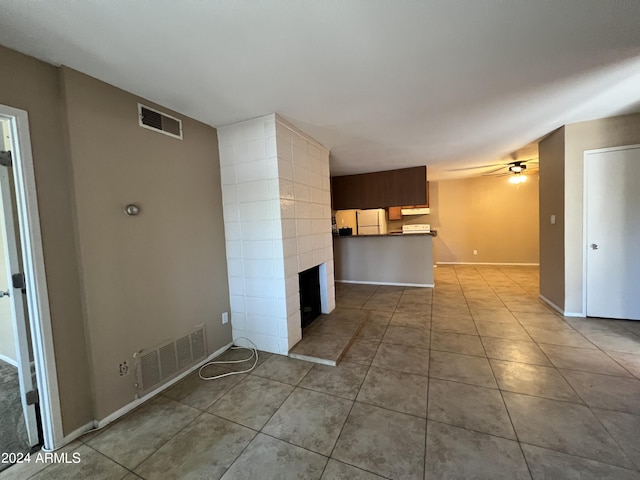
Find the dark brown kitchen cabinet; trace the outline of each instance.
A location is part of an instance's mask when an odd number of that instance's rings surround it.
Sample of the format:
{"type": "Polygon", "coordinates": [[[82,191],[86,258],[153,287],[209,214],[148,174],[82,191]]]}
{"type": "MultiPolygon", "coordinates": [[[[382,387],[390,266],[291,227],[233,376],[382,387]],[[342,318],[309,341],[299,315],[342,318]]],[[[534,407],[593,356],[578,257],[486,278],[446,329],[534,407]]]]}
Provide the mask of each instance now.
{"type": "Polygon", "coordinates": [[[345,176],[336,176],[331,178],[332,198],[332,206],[333,210],[383,208],[401,205],[421,205],[427,203],[426,180],[426,166],[345,176]]]}

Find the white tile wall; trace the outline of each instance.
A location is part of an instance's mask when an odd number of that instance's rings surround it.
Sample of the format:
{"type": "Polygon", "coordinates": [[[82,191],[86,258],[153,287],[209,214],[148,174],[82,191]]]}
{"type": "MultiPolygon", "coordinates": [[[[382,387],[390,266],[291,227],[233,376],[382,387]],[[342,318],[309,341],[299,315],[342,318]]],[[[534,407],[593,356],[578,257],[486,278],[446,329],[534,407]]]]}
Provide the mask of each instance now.
{"type": "Polygon", "coordinates": [[[322,310],[327,313],[335,308],[335,297],[333,271],[333,253],[331,239],[329,175],[329,155],[327,150],[273,114],[218,129],[221,171],[231,306],[231,318],[234,340],[237,344],[247,345],[240,337],[248,338],[261,349],[275,353],[285,354],[301,339],[298,273],[316,265],[321,265],[322,310]]]}

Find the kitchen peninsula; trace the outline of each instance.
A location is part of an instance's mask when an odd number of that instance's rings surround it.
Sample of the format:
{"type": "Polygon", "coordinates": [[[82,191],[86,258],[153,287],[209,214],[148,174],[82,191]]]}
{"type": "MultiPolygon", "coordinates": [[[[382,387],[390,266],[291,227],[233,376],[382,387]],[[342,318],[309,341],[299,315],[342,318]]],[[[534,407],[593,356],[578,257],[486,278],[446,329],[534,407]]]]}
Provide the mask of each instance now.
{"type": "Polygon", "coordinates": [[[335,276],[336,282],[381,284],[426,287],[434,287],[432,238],[437,233],[433,231],[428,233],[405,234],[399,233],[372,235],[334,236],[333,244],[334,248],[335,276]]]}

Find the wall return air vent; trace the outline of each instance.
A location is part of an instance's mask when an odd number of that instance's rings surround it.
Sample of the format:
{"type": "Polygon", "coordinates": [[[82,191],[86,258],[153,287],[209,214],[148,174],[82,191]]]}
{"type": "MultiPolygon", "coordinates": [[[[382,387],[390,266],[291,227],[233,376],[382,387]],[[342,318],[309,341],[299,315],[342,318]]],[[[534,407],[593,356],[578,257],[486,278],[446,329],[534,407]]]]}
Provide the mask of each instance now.
{"type": "Polygon", "coordinates": [[[151,389],[164,383],[206,358],[207,354],[206,348],[205,327],[202,325],[195,328],[191,333],[180,338],[157,346],[152,348],[140,350],[134,354],[135,361],[138,391],[142,394],[147,392],[151,389]]]}
{"type": "Polygon", "coordinates": [[[182,121],[171,116],[153,109],[144,105],[138,104],[139,125],[144,128],[146,128],[175,138],[182,139],[182,121]]]}

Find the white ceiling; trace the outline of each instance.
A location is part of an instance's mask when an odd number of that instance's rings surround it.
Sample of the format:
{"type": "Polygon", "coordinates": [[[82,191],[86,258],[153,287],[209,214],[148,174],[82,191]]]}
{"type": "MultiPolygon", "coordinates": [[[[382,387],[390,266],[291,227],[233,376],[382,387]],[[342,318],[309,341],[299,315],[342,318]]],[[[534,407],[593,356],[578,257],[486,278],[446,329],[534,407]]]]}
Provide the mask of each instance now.
{"type": "MultiPolygon", "coordinates": [[[[567,123],[640,110],[640,2],[634,0],[351,0],[178,0],[1,0],[0,5],[0,43],[49,62],[69,66],[216,127],[276,111],[332,150],[332,174],[356,173],[428,164],[430,179],[482,173],[482,169],[447,171],[453,169],[511,160],[513,152],[567,123]]],[[[529,147],[516,156],[524,158],[536,149],[529,147]]]]}

